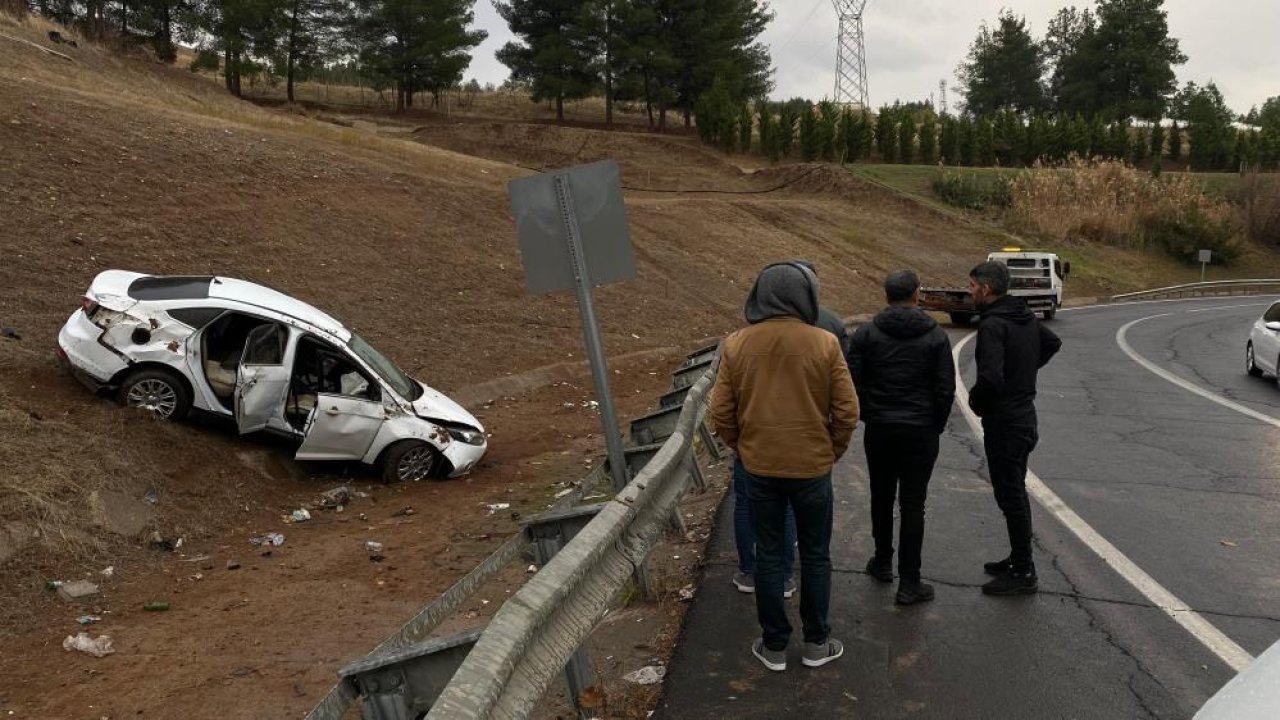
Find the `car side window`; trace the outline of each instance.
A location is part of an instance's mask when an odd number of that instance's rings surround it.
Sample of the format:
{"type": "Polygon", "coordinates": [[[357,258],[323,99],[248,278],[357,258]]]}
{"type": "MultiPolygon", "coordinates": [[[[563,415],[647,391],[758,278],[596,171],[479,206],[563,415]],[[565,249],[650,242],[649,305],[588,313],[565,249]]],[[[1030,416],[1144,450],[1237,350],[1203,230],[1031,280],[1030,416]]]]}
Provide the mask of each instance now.
{"type": "Polygon", "coordinates": [[[1280,302],[1279,302],[1272,305],[1266,312],[1264,316],[1264,322],[1280,322],[1280,302]]]}
{"type": "Polygon", "coordinates": [[[242,361],[246,365],[279,365],[283,364],[285,341],[285,329],[280,325],[272,323],[254,329],[248,336],[242,361]]]}
{"type": "Polygon", "coordinates": [[[175,308],[167,311],[168,315],[176,320],[197,330],[201,329],[220,316],[224,311],[220,308],[175,308]]]}

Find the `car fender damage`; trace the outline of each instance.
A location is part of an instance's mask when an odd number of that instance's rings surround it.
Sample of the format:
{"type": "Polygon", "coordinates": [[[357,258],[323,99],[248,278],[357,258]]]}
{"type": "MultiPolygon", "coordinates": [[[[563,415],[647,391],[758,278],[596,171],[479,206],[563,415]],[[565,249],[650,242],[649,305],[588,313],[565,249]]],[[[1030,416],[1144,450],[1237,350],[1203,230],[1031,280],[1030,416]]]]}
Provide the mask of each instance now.
{"type": "Polygon", "coordinates": [[[148,312],[135,305],[127,311],[112,310],[101,304],[90,319],[104,331],[97,341],[108,349],[125,354],[131,363],[146,362],[170,363],[186,355],[186,342],[194,332],[192,328],[169,318],[162,312],[148,312]]]}

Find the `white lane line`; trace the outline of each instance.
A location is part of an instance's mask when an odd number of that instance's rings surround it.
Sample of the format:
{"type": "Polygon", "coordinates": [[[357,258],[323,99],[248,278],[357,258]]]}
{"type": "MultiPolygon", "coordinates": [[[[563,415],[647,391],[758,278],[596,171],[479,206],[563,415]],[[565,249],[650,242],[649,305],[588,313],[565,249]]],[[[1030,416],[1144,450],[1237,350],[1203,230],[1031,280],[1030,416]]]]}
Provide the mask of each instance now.
{"type": "MultiPolygon", "coordinates": [[[[1138,566],[1076,513],[1033,472],[1028,468],[1026,483],[1029,494],[1049,513],[1060,522],[1140,593],[1184,629],[1235,672],[1240,672],[1254,660],[1251,655],[1138,566]]],[[[977,333],[971,333],[958,342],[953,351],[956,367],[957,389],[957,401],[973,433],[981,440],[984,436],[980,421],[968,406],[968,394],[960,369],[960,354],[965,345],[975,337],[977,333]]]]}
{"type": "MultiPolygon", "coordinates": [[[[1137,352],[1127,341],[1128,330],[1140,323],[1157,318],[1170,316],[1174,313],[1163,313],[1134,320],[1120,327],[1115,336],[1116,343],[1129,358],[1147,370],[1161,378],[1185,390],[1217,404],[1272,426],[1280,428],[1280,419],[1257,411],[1229,399],[1182,378],[1149,360],[1137,352]]],[[[1185,311],[1186,313],[1201,312],[1246,307],[1257,307],[1262,305],[1235,305],[1185,311]]]]}

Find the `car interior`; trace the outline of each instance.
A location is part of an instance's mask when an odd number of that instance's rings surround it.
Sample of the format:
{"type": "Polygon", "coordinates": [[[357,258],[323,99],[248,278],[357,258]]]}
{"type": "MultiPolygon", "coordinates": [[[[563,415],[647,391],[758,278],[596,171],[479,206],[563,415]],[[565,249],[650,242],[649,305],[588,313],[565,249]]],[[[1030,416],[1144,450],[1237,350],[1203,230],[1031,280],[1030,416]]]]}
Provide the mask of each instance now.
{"type": "Polygon", "coordinates": [[[247,337],[252,330],[269,322],[261,319],[233,312],[228,312],[206,327],[201,336],[201,349],[204,373],[212,391],[225,408],[231,410],[236,386],[238,369],[244,350],[247,337]]]}
{"type": "Polygon", "coordinates": [[[310,336],[304,336],[298,341],[285,411],[285,415],[290,425],[300,432],[304,431],[309,417],[316,404],[318,394],[325,393],[376,401],[381,399],[377,384],[370,381],[350,359],[327,343],[310,336]]]}

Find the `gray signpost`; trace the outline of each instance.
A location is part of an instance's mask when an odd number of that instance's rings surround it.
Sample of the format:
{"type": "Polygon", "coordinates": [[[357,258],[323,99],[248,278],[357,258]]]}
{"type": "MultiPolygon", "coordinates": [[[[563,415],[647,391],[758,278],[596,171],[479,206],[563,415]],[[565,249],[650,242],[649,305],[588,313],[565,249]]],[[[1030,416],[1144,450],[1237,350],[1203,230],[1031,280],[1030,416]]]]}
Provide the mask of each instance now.
{"type": "Polygon", "coordinates": [[[617,164],[612,159],[511,181],[509,188],[510,203],[517,223],[518,239],[529,294],[540,294],[576,289],[587,353],[589,358],[615,490],[621,489],[628,481],[625,458],[593,296],[593,286],[635,278],[635,266],[617,164]]]}
{"type": "Polygon", "coordinates": [[[1198,259],[1202,266],[1201,282],[1205,282],[1207,264],[1211,263],[1213,254],[1211,250],[1201,249],[1198,254],[1198,259]]]}

